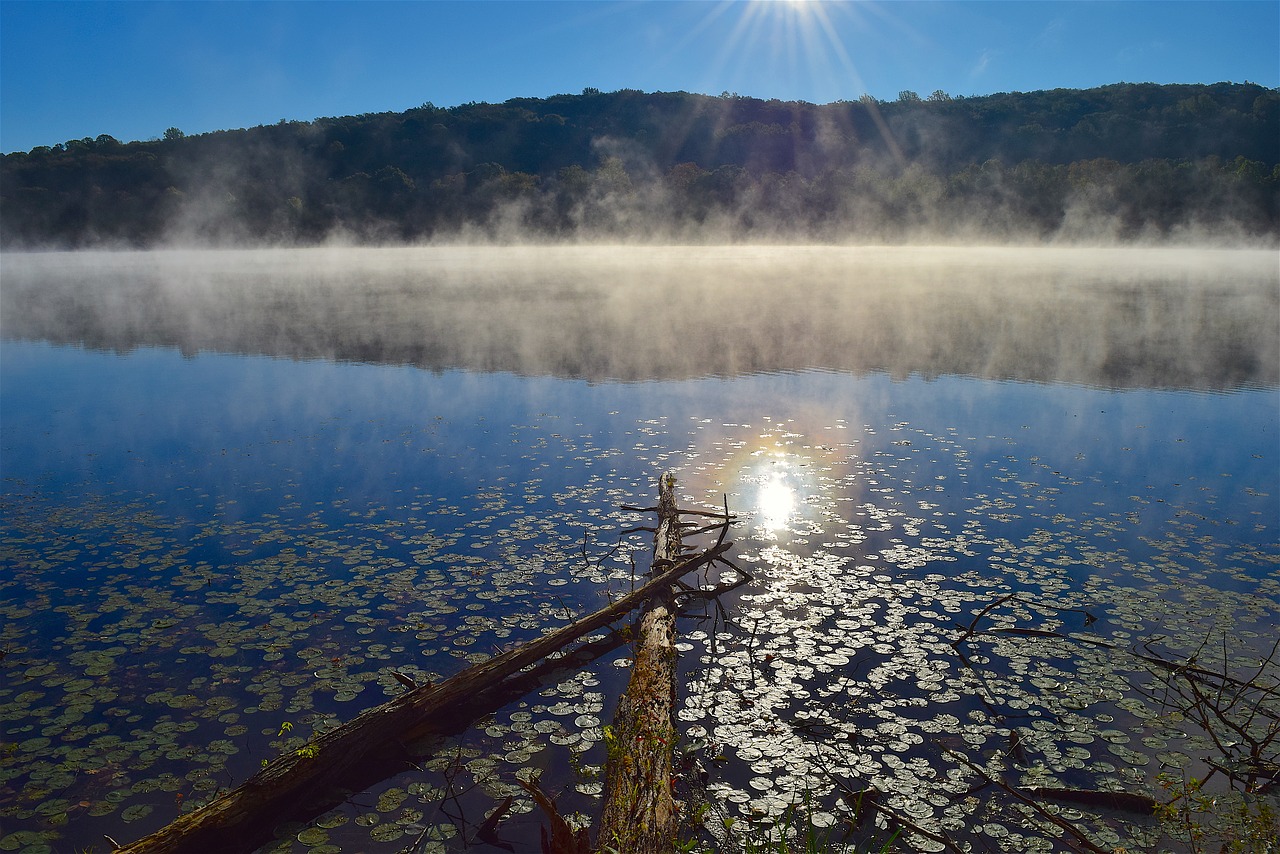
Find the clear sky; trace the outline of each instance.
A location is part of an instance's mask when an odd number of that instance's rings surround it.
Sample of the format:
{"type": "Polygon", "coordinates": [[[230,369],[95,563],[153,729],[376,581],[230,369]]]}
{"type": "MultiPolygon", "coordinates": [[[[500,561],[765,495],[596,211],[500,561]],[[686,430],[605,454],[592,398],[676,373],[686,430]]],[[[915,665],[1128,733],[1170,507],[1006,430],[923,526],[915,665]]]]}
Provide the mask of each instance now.
{"type": "Polygon", "coordinates": [[[1280,87],[1280,1],[1212,2],[1205,0],[986,2],[771,0],[579,0],[575,2],[468,0],[461,2],[269,2],[0,0],[0,151],[9,152],[107,133],[123,141],[158,137],[171,125],[191,133],[329,116],[404,110],[430,101],[438,106],[580,92],[584,87],[737,94],[821,103],[863,95],[893,100],[901,90],[971,95],[1056,88],[1082,88],[1118,82],[1250,82],[1280,87]]]}

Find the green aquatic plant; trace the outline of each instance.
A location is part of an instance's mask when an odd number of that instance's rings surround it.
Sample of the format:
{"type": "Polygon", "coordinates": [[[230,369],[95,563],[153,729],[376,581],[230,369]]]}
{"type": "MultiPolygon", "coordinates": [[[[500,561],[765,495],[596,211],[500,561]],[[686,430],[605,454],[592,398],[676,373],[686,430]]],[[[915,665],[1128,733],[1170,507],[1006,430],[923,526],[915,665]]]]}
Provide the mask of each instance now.
{"type": "Polygon", "coordinates": [[[780,818],[753,825],[743,838],[743,854],[824,854],[834,849],[829,828],[820,833],[813,823],[813,813],[810,794],[806,792],[802,804],[791,804],[780,818]]]}
{"type": "Polygon", "coordinates": [[[1165,771],[1156,777],[1168,800],[1156,808],[1162,829],[1171,838],[1186,845],[1191,852],[1224,852],[1228,854],[1264,854],[1275,851],[1280,844],[1280,807],[1275,800],[1262,794],[1232,790],[1214,790],[1205,786],[1210,780],[1165,771]]]}
{"type": "Polygon", "coordinates": [[[1147,662],[1158,679],[1143,691],[1166,709],[1160,720],[1172,727],[1192,725],[1203,733],[1206,747],[1212,746],[1214,754],[1203,759],[1210,769],[1202,778],[1188,773],[1185,762],[1164,762],[1176,768],[1156,774],[1156,783],[1166,796],[1156,809],[1164,833],[1189,847],[1190,851],[1269,852],[1280,846],[1280,804],[1272,793],[1280,777],[1280,671],[1277,666],[1280,638],[1275,641],[1266,655],[1250,658],[1230,649],[1228,637],[1224,632],[1220,646],[1206,636],[1185,660],[1175,660],[1148,645],[1147,662]]]}

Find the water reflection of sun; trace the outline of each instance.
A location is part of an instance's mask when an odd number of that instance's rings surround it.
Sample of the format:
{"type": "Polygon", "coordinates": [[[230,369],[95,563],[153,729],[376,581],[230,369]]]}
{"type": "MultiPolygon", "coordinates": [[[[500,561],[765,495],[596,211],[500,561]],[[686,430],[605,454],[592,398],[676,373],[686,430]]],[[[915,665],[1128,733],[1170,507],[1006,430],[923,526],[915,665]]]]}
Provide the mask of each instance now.
{"type": "Polygon", "coordinates": [[[861,502],[864,482],[848,474],[851,465],[861,452],[861,433],[851,426],[858,423],[856,401],[844,401],[842,417],[836,417],[830,401],[822,400],[796,408],[782,417],[766,414],[769,399],[739,400],[744,409],[758,414],[741,421],[695,419],[694,438],[688,463],[674,467],[683,490],[710,509],[727,503],[729,510],[745,524],[744,539],[797,542],[816,535],[833,522],[839,527],[841,514],[861,502]]]}
{"type": "Polygon", "coordinates": [[[796,492],[786,481],[786,472],[773,471],[764,483],[760,485],[755,503],[762,527],[771,532],[775,532],[786,525],[795,510],[796,502],[796,492]]]}
{"type": "Polygon", "coordinates": [[[802,449],[780,449],[775,447],[757,449],[738,459],[736,477],[738,487],[736,491],[745,502],[744,510],[748,513],[757,532],[769,539],[775,539],[787,532],[799,532],[812,514],[813,503],[823,491],[821,484],[815,480],[813,461],[802,449]]]}

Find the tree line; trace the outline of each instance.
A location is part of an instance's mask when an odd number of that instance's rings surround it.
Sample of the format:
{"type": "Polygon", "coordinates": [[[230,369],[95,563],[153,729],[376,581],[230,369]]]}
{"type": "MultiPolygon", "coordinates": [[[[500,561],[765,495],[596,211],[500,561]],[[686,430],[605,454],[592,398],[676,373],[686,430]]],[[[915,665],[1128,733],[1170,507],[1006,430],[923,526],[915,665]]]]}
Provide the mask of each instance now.
{"type": "Polygon", "coordinates": [[[584,90],[582,94],[414,109],[189,135],[170,127],[159,139],[124,143],[105,135],[4,155],[0,163],[0,244],[7,248],[103,245],[314,243],[338,237],[363,242],[394,242],[441,238],[759,239],[839,241],[951,238],[1115,240],[1207,237],[1274,242],[1280,233],[1280,90],[1249,84],[1206,85],[1119,84],[1097,88],[964,97],[903,91],[894,102],[864,98],[821,105],[723,95],[584,90]]]}

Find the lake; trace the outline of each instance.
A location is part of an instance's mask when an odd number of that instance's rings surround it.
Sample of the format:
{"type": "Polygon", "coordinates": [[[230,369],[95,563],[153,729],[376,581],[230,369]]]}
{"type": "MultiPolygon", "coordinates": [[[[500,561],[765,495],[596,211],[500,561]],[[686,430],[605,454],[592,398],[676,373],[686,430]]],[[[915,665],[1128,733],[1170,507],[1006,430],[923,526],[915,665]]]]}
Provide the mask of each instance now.
{"type": "MultiPolygon", "coordinates": [[[[663,472],[674,472],[683,506],[736,513],[732,559],[756,580],[680,619],[682,749],[706,771],[703,842],[728,850],[724,827],[770,826],[796,802],[822,835],[883,843],[895,822],[914,850],[1070,850],[1069,823],[1106,848],[1188,850],[1153,818],[1075,801],[1030,808],[997,785],[1164,795],[1196,775],[1229,800],[1228,771],[1246,777],[1249,739],[1197,720],[1154,657],[1236,674],[1254,740],[1278,704],[1257,690],[1280,681],[1273,649],[1280,610],[1280,272],[1275,250],[886,247],[477,247],[5,254],[0,260],[0,509],[0,719],[0,852],[105,850],[150,832],[318,732],[405,690],[390,671],[436,681],[606,603],[648,568],[644,515],[663,472]],[[855,794],[871,791],[883,807],[877,819],[855,794]]],[[[314,816],[283,817],[272,852],[489,850],[476,836],[487,812],[516,795],[497,841],[536,852],[541,818],[515,781],[536,771],[564,814],[598,815],[604,735],[629,665],[625,643],[579,669],[569,668],[314,816]]]]}

